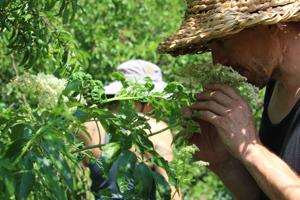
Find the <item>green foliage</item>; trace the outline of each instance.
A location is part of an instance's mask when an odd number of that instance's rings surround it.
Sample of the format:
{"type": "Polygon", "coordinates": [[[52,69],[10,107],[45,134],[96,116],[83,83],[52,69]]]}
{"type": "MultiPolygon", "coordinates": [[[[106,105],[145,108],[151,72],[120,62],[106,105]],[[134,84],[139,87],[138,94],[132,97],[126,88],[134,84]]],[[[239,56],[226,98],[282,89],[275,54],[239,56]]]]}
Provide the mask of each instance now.
{"type": "Polygon", "coordinates": [[[64,25],[72,19],[73,19],[78,8],[77,0],[41,0],[37,1],[29,0],[20,0],[16,1],[8,0],[3,0],[0,5],[0,30],[3,34],[0,35],[1,41],[2,39],[3,52],[10,55],[12,61],[10,63],[4,62],[5,63],[13,65],[14,68],[23,66],[26,68],[30,67],[35,71],[40,71],[49,72],[49,66],[51,66],[51,72],[55,72],[58,75],[69,73],[85,61],[78,56],[80,53],[76,46],[76,42],[70,34],[70,33],[64,30],[64,25]],[[77,60],[75,62],[70,60],[77,60]]]}
{"type": "Polygon", "coordinates": [[[92,198],[92,194],[89,191],[90,182],[88,175],[78,163],[78,159],[70,154],[70,149],[76,138],[72,132],[73,128],[70,126],[77,126],[78,122],[73,116],[69,109],[65,104],[55,106],[52,110],[42,111],[35,109],[26,108],[27,110],[21,108],[15,111],[8,109],[2,109],[1,120],[5,122],[0,131],[1,135],[1,140],[0,145],[2,150],[0,156],[2,173],[0,184],[1,191],[0,195],[1,199],[65,199],[69,198],[80,199],[92,198]]]}
{"type": "Polygon", "coordinates": [[[156,49],[160,41],[170,33],[179,27],[185,8],[185,3],[181,0],[166,0],[162,1],[158,0],[110,0],[100,3],[96,0],[79,0],[79,5],[84,5],[83,12],[79,11],[80,12],[70,24],[67,28],[74,36],[79,43],[79,48],[89,53],[87,55],[88,64],[83,66],[83,70],[89,73],[95,78],[103,81],[104,83],[112,79],[111,75],[115,68],[122,62],[132,59],[142,59],[151,61],[157,64],[163,69],[166,79],[172,81],[176,79],[175,69],[179,69],[181,66],[194,63],[196,61],[202,63],[210,58],[207,56],[184,56],[178,59],[175,59],[168,55],[162,55],[157,53],[156,49]]]}
{"type": "MultiPolygon", "coordinates": [[[[184,118],[181,113],[181,107],[192,104],[194,91],[178,82],[183,73],[180,69],[185,66],[210,62],[210,54],[179,57],[175,59],[167,55],[161,55],[156,52],[156,47],[161,40],[175,30],[180,24],[185,8],[183,0],[109,0],[104,2],[96,0],[1,0],[0,5],[0,82],[1,90],[0,115],[0,199],[93,199],[90,189],[89,173],[80,166],[83,155],[89,157],[88,152],[94,148],[101,148],[103,159],[97,160],[106,176],[114,162],[122,163],[117,178],[124,199],[148,199],[150,185],[155,184],[160,199],[169,199],[170,195],[169,183],[157,173],[148,168],[140,157],[135,156],[129,150],[133,145],[142,157],[148,152],[154,156],[148,161],[165,169],[169,175],[171,183],[181,187],[186,199],[198,198],[201,193],[211,199],[221,197],[227,199],[228,195],[217,179],[191,160],[194,148],[178,146],[175,152],[175,160],[170,166],[155,150],[149,137],[163,131],[151,132],[146,117],[137,114],[134,108],[134,101],[149,102],[155,109],[150,115],[160,120],[167,121],[176,134],[198,131],[198,126],[194,121],[184,118]],[[169,83],[163,93],[152,93],[153,85],[148,79],[144,85],[138,85],[112,73],[120,63],[133,58],[138,58],[152,61],[162,67],[165,77],[169,83]],[[85,131],[82,124],[91,120],[99,120],[107,131],[111,139],[109,144],[85,147],[77,137],[79,131],[85,131]],[[124,89],[113,98],[107,98],[104,94],[103,84],[115,78],[123,82],[124,89]],[[115,101],[120,101],[120,108],[117,114],[109,112],[106,106],[115,101]],[[136,187],[127,187],[133,182],[136,187]],[[148,177],[140,180],[139,176],[148,177]],[[199,182],[199,176],[204,180],[199,182]]],[[[109,199],[111,191],[103,190],[99,192],[109,199]]],[[[177,144],[183,144],[182,140],[177,140],[177,144]]]]}
{"type": "Polygon", "coordinates": [[[223,185],[221,181],[211,172],[205,167],[209,164],[202,161],[194,161],[193,158],[194,153],[199,150],[195,145],[186,145],[180,147],[174,151],[175,153],[174,155],[175,159],[171,163],[171,167],[174,171],[177,178],[179,182],[179,187],[181,190],[184,199],[198,199],[201,197],[211,200],[218,199],[224,199],[231,200],[232,198],[227,190],[223,185]]]}

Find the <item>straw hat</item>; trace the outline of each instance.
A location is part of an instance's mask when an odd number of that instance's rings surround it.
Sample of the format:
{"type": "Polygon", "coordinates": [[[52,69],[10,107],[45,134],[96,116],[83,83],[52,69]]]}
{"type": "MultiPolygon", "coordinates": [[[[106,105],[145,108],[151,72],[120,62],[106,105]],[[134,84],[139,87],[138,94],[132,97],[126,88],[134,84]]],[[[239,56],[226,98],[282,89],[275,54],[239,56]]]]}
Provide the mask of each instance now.
{"type": "Polygon", "coordinates": [[[300,21],[300,0],[187,0],[187,9],[183,23],[177,32],[172,36],[161,43],[158,49],[161,53],[168,53],[176,56],[182,54],[188,54],[207,51],[207,42],[213,39],[222,37],[239,32],[244,29],[260,24],[265,25],[275,24],[281,22],[300,21]]]}

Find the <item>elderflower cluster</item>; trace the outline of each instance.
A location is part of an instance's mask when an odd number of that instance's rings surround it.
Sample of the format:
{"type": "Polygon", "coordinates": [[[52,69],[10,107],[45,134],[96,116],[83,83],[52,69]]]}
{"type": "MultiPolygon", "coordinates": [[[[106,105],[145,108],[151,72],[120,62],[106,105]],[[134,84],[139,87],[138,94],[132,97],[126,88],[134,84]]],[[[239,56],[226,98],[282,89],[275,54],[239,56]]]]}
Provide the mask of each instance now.
{"type": "Polygon", "coordinates": [[[202,65],[185,67],[182,71],[185,79],[189,81],[188,84],[190,84],[193,89],[197,89],[202,88],[203,85],[210,83],[218,83],[230,85],[230,86],[239,90],[241,96],[243,96],[248,102],[253,111],[256,107],[259,96],[258,98],[258,93],[259,89],[255,86],[247,82],[247,78],[241,75],[236,71],[230,67],[224,66],[219,64],[215,65],[209,64],[204,64],[202,65]]]}
{"type": "Polygon", "coordinates": [[[25,74],[15,79],[7,85],[8,93],[15,95],[18,99],[25,98],[29,104],[33,104],[45,108],[50,108],[56,105],[59,97],[64,89],[67,83],[67,81],[63,79],[59,79],[52,75],[49,75],[41,73],[37,75],[25,74]]]}

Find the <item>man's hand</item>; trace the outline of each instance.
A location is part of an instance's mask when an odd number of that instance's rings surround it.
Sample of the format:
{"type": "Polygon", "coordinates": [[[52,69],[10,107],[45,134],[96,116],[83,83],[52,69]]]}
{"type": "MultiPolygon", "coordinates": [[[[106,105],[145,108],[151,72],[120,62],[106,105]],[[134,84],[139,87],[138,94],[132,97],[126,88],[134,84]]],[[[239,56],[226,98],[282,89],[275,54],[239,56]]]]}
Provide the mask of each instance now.
{"type": "MultiPolygon", "coordinates": [[[[202,113],[196,118],[201,121],[202,120],[208,122],[213,125],[217,130],[211,134],[214,134],[209,138],[216,137],[212,144],[216,143],[221,144],[221,142],[217,142],[219,136],[222,142],[226,148],[232,155],[238,159],[242,160],[247,154],[248,147],[249,147],[253,144],[260,143],[255,126],[249,107],[243,98],[232,88],[226,85],[218,84],[210,84],[205,86],[206,91],[207,90],[211,92],[200,93],[196,95],[197,102],[193,105],[191,107],[192,110],[200,111],[202,113]],[[217,136],[216,131],[218,134],[217,136]]],[[[202,141],[205,142],[205,139],[202,141]]]]}
{"type": "MultiPolygon", "coordinates": [[[[197,121],[199,124],[201,128],[201,133],[195,133],[190,139],[190,143],[194,144],[198,147],[200,151],[196,152],[194,156],[196,158],[194,159],[205,161],[209,163],[209,168],[213,170],[214,168],[222,165],[226,162],[233,158],[223,144],[214,126],[210,123],[196,117],[192,118],[197,121]]],[[[183,109],[183,113],[186,117],[191,118],[193,114],[193,109],[189,108],[190,107],[186,107],[183,109]]]]}
{"type": "Polygon", "coordinates": [[[196,120],[199,122],[201,129],[201,133],[199,134],[194,134],[191,139],[191,143],[195,144],[200,150],[201,151],[196,152],[195,157],[198,160],[202,160],[208,162],[209,162],[209,169],[210,167],[213,171],[213,168],[223,164],[224,162],[228,161],[232,157],[224,146],[218,135],[217,131],[212,124],[209,123],[202,120],[196,120]]]}

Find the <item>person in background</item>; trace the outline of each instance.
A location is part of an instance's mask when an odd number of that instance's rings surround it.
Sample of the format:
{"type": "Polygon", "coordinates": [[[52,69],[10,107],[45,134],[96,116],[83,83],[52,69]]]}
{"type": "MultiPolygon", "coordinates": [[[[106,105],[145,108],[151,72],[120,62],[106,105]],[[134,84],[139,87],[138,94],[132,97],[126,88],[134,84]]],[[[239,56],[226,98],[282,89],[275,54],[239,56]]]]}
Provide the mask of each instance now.
{"type": "MultiPolygon", "coordinates": [[[[143,82],[146,77],[148,77],[153,81],[154,87],[153,92],[161,92],[167,84],[163,80],[160,68],[156,65],[150,62],[142,60],[131,60],[121,64],[117,69],[119,71],[123,73],[126,79],[143,82]]],[[[97,191],[104,188],[109,188],[118,194],[118,188],[114,179],[115,179],[116,173],[114,165],[111,170],[109,180],[105,180],[102,176],[99,166],[96,164],[89,164],[91,172],[92,184],[92,190],[97,191]]],[[[109,138],[101,124],[98,122],[98,127],[95,121],[91,121],[84,124],[89,135],[81,134],[80,137],[86,146],[97,145],[100,140],[102,144],[109,143],[109,138]],[[97,132],[99,127],[100,131],[100,134],[97,132]]],[[[167,130],[159,134],[149,137],[153,144],[155,149],[163,158],[169,162],[173,159],[172,148],[172,134],[170,130],[167,130]]],[[[145,116],[148,120],[152,132],[156,132],[168,127],[166,123],[162,121],[157,121],[153,118],[146,115],[153,109],[150,104],[139,102],[135,102],[136,113],[137,112],[145,116]]],[[[105,86],[105,94],[110,97],[112,97],[119,92],[123,87],[121,81],[114,81],[105,86]]],[[[148,163],[148,166],[163,176],[168,180],[168,176],[165,170],[152,164],[148,163]]],[[[108,106],[112,112],[118,112],[118,102],[113,102],[108,106]]],[[[101,157],[101,151],[98,147],[92,150],[92,156],[97,158],[101,157]]],[[[182,198],[180,196],[172,186],[172,196],[174,195],[173,199],[178,200],[182,198]]],[[[153,186],[150,199],[155,199],[155,189],[153,186]]],[[[116,195],[114,199],[122,199],[121,196],[116,195]]],[[[135,152],[135,148],[131,148],[131,151],[135,152]]],[[[151,158],[149,154],[146,158],[147,159],[151,158]]]]}

